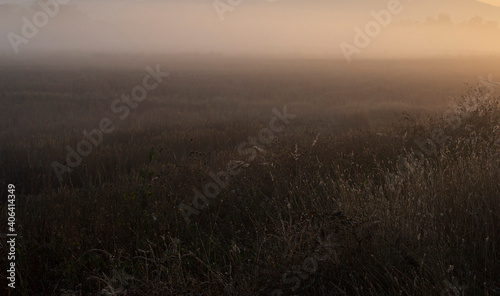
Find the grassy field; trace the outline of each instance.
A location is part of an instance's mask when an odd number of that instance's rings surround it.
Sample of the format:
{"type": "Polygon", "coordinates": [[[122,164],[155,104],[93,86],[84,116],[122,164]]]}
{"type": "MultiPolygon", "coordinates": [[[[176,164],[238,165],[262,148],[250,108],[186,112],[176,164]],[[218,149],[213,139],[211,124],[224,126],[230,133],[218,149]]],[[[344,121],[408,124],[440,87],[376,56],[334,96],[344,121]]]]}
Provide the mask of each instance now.
{"type": "MultiPolygon", "coordinates": [[[[343,61],[306,60],[302,61],[183,56],[127,62],[99,55],[93,63],[45,64],[3,62],[0,72],[0,98],[4,114],[0,119],[0,179],[2,186],[1,221],[7,221],[7,183],[16,186],[17,274],[17,295],[500,295],[500,103],[497,90],[479,86],[476,75],[500,77],[498,60],[431,60],[361,61],[348,65],[343,61]],[[74,149],[84,138],[82,131],[96,129],[103,118],[110,118],[117,126],[61,181],[51,165],[56,161],[64,164],[68,145],[74,149]],[[171,74],[122,120],[111,110],[112,102],[142,82],[148,65],[157,65],[171,74]],[[288,124],[278,118],[281,129],[270,139],[261,135],[284,107],[290,115],[288,124]],[[204,192],[209,183],[219,185],[212,198],[194,198],[197,191],[204,192]],[[235,172],[222,182],[213,175],[229,171],[228,166],[235,172]]],[[[7,267],[6,239],[0,240],[2,269],[7,267]]]]}

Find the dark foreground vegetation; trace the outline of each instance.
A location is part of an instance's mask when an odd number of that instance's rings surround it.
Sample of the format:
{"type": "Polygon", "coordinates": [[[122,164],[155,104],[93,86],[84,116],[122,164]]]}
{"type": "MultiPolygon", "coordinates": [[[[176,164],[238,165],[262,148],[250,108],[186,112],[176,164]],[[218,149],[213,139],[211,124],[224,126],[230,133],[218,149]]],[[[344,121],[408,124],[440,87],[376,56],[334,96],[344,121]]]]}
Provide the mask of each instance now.
{"type": "MultiPolygon", "coordinates": [[[[477,86],[463,87],[455,63],[415,62],[365,62],[352,66],[316,62],[292,64],[285,62],[238,63],[198,62],[191,65],[161,64],[172,75],[154,91],[76,168],[60,183],[50,164],[54,161],[64,162],[67,146],[74,146],[83,138],[82,131],[95,128],[103,117],[114,117],[109,108],[112,101],[142,81],[142,69],[103,70],[81,66],[77,69],[4,67],[0,92],[3,108],[0,136],[0,158],[2,191],[12,182],[17,188],[16,218],[19,237],[16,261],[18,277],[15,295],[500,295],[500,98],[490,89],[477,86]],[[297,116],[269,143],[258,143],[253,160],[237,147],[267,127],[275,109],[284,109],[297,116]],[[214,180],[210,174],[225,170],[228,163],[237,165],[237,172],[220,192],[197,210],[192,203],[195,192],[214,180]],[[192,206],[199,213],[190,215],[188,224],[181,204],[192,206]],[[429,69],[441,79],[428,75],[429,69]]],[[[3,191],[0,219],[7,222],[6,196],[3,191]]],[[[5,239],[0,240],[2,269],[6,267],[5,239]]]]}

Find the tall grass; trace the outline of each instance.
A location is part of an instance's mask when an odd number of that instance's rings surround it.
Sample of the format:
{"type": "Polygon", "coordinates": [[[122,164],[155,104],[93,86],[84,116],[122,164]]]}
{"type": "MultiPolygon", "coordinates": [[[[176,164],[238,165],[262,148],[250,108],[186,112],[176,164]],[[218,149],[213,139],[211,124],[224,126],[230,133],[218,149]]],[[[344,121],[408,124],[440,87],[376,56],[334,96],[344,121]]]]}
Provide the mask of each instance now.
{"type": "MultiPolygon", "coordinates": [[[[456,105],[456,110],[467,109],[460,125],[451,127],[445,119],[432,115],[428,118],[407,116],[400,123],[377,125],[370,118],[369,113],[345,111],[345,116],[354,118],[352,125],[345,117],[338,125],[310,113],[301,118],[241,172],[222,193],[186,225],[178,205],[192,195],[192,188],[199,188],[208,181],[209,171],[218,171],[230,160],[241,160],[235,148],[239,142],[254,134],[268,121],[263,106],[249,104],[248,110],[257,120],[241,111],[231,115],[226,100],[218,101],[220,111],[210,111],[214,118],[203,122],[196,111],[190,116],[188,103],[173,100],[179,106],[157,110],[163,104],[159,98],[153,99],[149,121],[161,120],[154,112],[172,114],[184,108],[186,117],[176,126],[155,126],[143,120],[142,127],[134,125],[134,120],[115,134],[64,183],[53,182],[32,157],[29,167],[20,167],[23,155],[15,152],[42,148],[51,157],[58,157],[64,143],[75,142],[78,136],[61,134],[55,138],[40,136],[33,142],[15,141],[2,145],[5,167],[20,170],[22,187],[31,188],[21,193],[17,207],[20,239],[18,246],[18,295],[270,295],[279,291],[284,295],[494,295],[500,294],[500,215],[499,132],[500,116],[499,99],[471,89],[456,105]],[[434,154],[421,157],[415,141],[430,137],[440,127],[449,138],[434,154]],[[313,272],[304,271],[303,262],[315,253],[320,245],[326,251],[313,272]],[[240,121],[231,122],[229,118],[240,116],[240,121]],[[466,107],[475,98],[475,108],[466,107]]],[[[7,221],[3,204],[0,220],[7,221]]],[[[7,183],[13,175],[3,176],[7,183]]]]}

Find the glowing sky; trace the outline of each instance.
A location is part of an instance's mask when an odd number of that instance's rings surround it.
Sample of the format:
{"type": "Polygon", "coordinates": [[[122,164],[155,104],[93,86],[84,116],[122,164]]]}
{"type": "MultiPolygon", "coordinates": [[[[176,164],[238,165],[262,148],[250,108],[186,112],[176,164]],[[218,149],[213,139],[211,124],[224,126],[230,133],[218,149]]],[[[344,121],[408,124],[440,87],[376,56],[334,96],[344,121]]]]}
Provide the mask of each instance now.
{"type": "Polygon", "coordinates": [[[499,6],[500,8],[500,0],[477,0],[480,2],[488,4],[495,6],[499,6]]]}
{"type": "MultiPolygon", "coordinates": [[[[288,54],[332,56],[340,55],[339,44],[343,42],[353,42],[355,35],[354,27],[363,27],[374,18],[369,12],[385,9],[391,0],[274,0],[242,0],[242,4],[225,13],[223,22],[213,5],[213,0],[72,0],[33,38],[19,47],[20,52],[70,50],[86,51],[137,52],[208,52],[256,54],[288,54]]],[[[490,22],[487,30],[476,23],[483,21],[500,21],[500,0],[401,0],[402,12],[393,16],[390,25],[382,30],[363,53],[367,56],[374,55],[399,56],[420,54],[481,53],[500,52],[500,30],[494,30],[495,24],[490,22]],[[429,17],[440,19],[439,15],[447,15],[452,23],[445,26],[447,18],[443,16],[438,23],[429,22],[429,17]],[[407,25],[408,21],[413,21],[412,25],[407,25]]],[[[0,53],[12,53],[12,46],[7,37],[10,32],[21,34],[22,17],[30,18],[40,9],[34,0],[0,0],[0,53]]]]}

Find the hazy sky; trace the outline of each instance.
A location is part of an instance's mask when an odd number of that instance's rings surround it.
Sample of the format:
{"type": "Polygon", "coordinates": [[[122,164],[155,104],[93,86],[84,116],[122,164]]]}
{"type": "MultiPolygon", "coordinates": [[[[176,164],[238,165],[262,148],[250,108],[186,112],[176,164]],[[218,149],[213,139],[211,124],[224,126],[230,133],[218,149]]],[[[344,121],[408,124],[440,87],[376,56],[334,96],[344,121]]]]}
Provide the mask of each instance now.
{"type": "MultiPolygon", "coordinates": [[[[391,0],[242,0],[241,4],[223,13],[217,11],[212,0],[73,0],[62,7],[54,17],[50,17],[47,25],[38,29],[38,33],[16,46],[20,54],[41,51],[62,51],[158,52],[162,53],[181,52],[211,52],[235,54],[296,54],[304,56],[342,56],[341,43],[353,45],[357,27],[364,29],[366,24],[374,19],[370,12],[386,9],[391,0]]],[[[420,55],[483,53],[500,53],[500,28],[495,22],[500,20],[500,0],[400,0],[401,13],[392,14],[390,23],[376,34],[365,48],[361,48],[352,58],[377,56],[392,57],[420,55]]],[[[14,34],[23,38],[23,17],[32,20],[35,13],[42,10],[37,1],[25,0],[8,1],[4,0],[0,2],[0,53],[8,54],[14,52],[12,42],[14,34]]],[[[41,0],[45,4],[51,0],[41,0]]]]}

